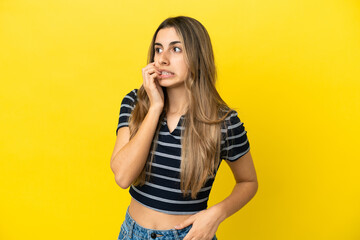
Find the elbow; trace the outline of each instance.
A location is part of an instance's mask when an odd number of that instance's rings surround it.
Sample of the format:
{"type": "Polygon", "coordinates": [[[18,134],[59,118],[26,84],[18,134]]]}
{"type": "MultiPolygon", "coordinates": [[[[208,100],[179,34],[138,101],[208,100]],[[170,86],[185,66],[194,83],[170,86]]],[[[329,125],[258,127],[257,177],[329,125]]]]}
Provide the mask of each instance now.
{"type": "Polygon", "coordinates": [[[253,196],[255,196],[258,191],[258,181],[255,181],[254,184],[255,185],[254,188],[253,196]]]}
{"type": "Polygon", "coordinates": [[[115,180],[117,184],[118,185],[123,189],[127,189],[131,184],[130,182],[125,180],[122,178],[120,177],[122,176],[115,176],[115,180]]]}
{"type": "Polygon", "coordinates": [[[113,159],[111,159],[110,167],[112,171],[114,174],[114,176],[116,184],[120,186],[121,188],[126,189],[128,188],[130,184],[125,180],[124,181],[124,177],[122,173],[119,173],[120,168],[119,170],[115,165],[114,166],[113,159]]]}

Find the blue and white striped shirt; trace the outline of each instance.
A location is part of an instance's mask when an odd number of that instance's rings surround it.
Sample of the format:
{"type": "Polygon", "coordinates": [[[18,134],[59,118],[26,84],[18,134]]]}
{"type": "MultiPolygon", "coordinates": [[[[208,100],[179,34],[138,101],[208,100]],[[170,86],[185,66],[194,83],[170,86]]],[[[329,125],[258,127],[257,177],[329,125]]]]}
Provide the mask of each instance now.
{"type": "MultiPolygon", "coordinates": [[[[209,178],[204,186],[199,192],[196,199],[192,199],[188,196],[184,198],[180,189],[180,172],[181,150],[181,132],[183,129],[182,124],[185,116],[182,115],[175,129],[170,133],[167,124],[166,117],[162,120],[156,149],[153,153],[154,157],[151,169],[151,173],[147,172],[146,174],[150,174],[150,181],[148,181],[142,186],[137,186],[131,185],[129,189],[129,193],[135,200],[149,208],[162,212],[170,214],[193,214],[198,212],[207,208],[208,198],[215,178],[209,178]]],[[[238,159],[250,150],[250,146],[243,123],[239,119],[236,111],[233,111],[226,119],[226,125],[222,124],[221,132],[223,137],[221,143],[221,159],[225,159],[229,161],[234,161],[238,159]]],[[[116,135],[119,128],[128,126],[129,117],[137,101],[137,93],[138,89],[134,89],[124,97],[121,104],[117,129],[116,130],[116,135]]],[[[152,157],[149,152],[148,160],[152,157]]]]}

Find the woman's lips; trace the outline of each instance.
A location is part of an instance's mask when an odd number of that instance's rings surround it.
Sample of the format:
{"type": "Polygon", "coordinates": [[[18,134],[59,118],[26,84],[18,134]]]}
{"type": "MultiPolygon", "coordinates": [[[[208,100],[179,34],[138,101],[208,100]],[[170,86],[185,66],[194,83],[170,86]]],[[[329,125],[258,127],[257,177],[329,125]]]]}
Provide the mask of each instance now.
{"type": "Polygon", "coordinates": [[[174,73],[166,71],[161,71],[161,73],[160,78],[164,79],[165,78],[170,78],[174,76],[174,73]]]}

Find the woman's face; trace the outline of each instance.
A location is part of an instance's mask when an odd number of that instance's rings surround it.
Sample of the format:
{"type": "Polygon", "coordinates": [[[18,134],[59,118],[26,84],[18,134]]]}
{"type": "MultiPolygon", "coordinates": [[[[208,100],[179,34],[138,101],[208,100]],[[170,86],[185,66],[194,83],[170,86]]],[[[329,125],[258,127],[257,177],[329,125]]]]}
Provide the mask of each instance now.
{"type": "Polygon", "coordinates": [[[184,84],[184,82],[188,75],[188,68],[185,59],[184,47],[183,43],[173,27],[169,28],[164,28],[158,31],[155,41],[154,47],[155,51],[154,59],[155,65],[162,73],[158,78],[160,86],[166,87],[168,88],[177,87],[184,84]]]}

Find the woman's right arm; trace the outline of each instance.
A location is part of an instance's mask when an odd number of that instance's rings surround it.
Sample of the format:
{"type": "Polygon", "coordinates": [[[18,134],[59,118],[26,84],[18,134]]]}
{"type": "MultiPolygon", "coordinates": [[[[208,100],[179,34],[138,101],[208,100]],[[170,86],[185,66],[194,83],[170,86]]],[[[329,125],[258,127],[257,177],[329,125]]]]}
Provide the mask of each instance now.
{"type": "Polygon", "coordinates": [[[150,108],[140,127],[134,137],[129,142],[130,134],[129,127],[125,127],[119,128],[111,162],[111,168],[115,176],[115,181],[120,187],[124,189],[128,188],[131,184],[140,174],[146,162],[150,150],[152,139],[153,139],[162,109],[150,108]]]}
{"type": "Polygon", "coordinates": [[[161,87],[156,79],[160,74],[154,63],[151,63],[142,69],[143,81],[143,85],[149,98],[150,104],[149,110],[141,124],[137,132],[130,141],[130,134],[129,127],[123,127],[118,129],[117,138],[112,156],[110,165],[115,177],[116,182],[121,188],[125,189],[129,187],[132,183],[140,174],[145,165],[149,154],[152,141],[158,124],[159,118],[162,112],[164,104],[164,95],[161,87]]]}

